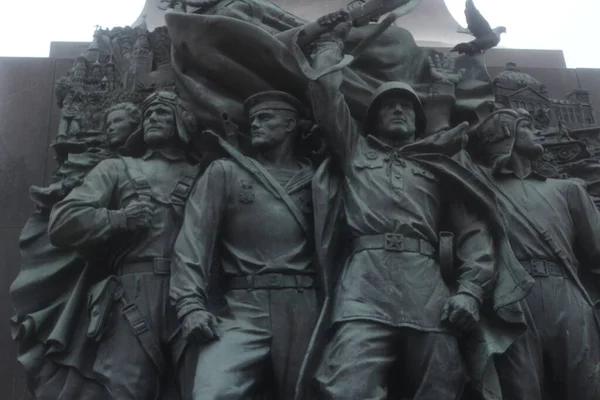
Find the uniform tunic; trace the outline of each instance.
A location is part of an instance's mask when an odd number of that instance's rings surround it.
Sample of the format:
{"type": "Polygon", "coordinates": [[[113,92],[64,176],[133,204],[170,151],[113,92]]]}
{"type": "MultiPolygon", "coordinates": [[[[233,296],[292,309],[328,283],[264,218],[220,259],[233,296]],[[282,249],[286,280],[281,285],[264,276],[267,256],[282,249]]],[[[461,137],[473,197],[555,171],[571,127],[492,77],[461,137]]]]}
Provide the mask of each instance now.
{"type": "MultiPolygon", "coordinates": [[[[80,248],[105,242],[116,234],[126,232],[126,217],[124,209],[132,202],[139,200],[137,190],[129,176],[122,159],[109,159],[101,162],[87,175],[82,185],[74,189],[72,193],[54,207],[50,221],[49,232],[52,242],[62,247],[80,248]]],[[[151,186],[155,202],[163,206],[156,209],[149,229],[141,232],[142,236],[127,252],[127,259],[169,257],[177,232],[172,225],[179,226],[180,220],[175,224],[176,216],[171,214],[169,209],[171,193],[178,182],[185,176],[195,176],[197,172],[196,167],[191,166],[183,154],[173,154],[158,151],[147,153],[142,159],[136,160],[136,164],[151,186]]]]}
{"type": "Polygon", "coordinates": [[[544,398],[548,381],[558,381],[564,391],[563,399],[571,400],[591,400],[600,398],[600,331],[591,305],[585,298],[580,287],[538,232],[532,225],[524,220],[522,212],[545,232],[577,267],[575,248],[579,249],[593,264],[582,263],[597,277],[600,272],[597,262],[600,256],[600,215],[591,198],[582,186],[571,180],[546,179],[534,173],[525,179],[518,179],[510,171],[498,174],[495,184],[521,209],[520,213],[503,195],[499,196],[507,226],[510,243],[517,259],[527,264],[533,260],[550,261],[559,266],[560,273],[545,275],[545,271],[532,272],[536,283],[528,297],[524,300],[528,329],[507,352],[498,358],[497,367],[503,393],[507,398],[540,400],[544,398]]]}
{"type": "MultiPolygon", "coordinates": [[[[313,241],[301,227],[283,201],[275,197],[272,191],[265,188],[253,175],[233,161],[217,160],[210,165],[193,190],[186,208],[186,216],[174,250],[171,296],[181,317],[193,310],[206,308],[208,277],[214,258],[216,254],[222,271],[226,276],[242,276],[272,273],[295,274],[313,274],[314,248],[313,241]]],[[[310,182],[313,172],[302,169],[286,185],[293,200],[310,221],[312,213],[310,182]]]]}
{"type": "MultiPolygon", "coordinates": [[[[169,309],[168,297],[170,256],[176,236],[181,225],[181,218],[186,195],[178,196],[181,185],[191,186],[197,173],[197,167],[190,165],[183,153],[167,151],[148,151],[142,159],[123,158],[102,161],[87,175],[81,186],[77,187],[63,200],[55,205],[50,217],[49,233],[52,244],[84,250],[90,246],[107,249],[110,257],[105,272],[106,276],[117,275],[125,296],[124,301],[135,306],[147,324],[162,359],[169,359],[163,350],[172,344],[171,340],[178,326],[174,310],[169,309]],[[149,228],[131,232],[127,231],[125,209],[131,202],[145,200],[154,205],[154,214],[149,228]]],[[[161,392],[161,373],[134,333],[129,321],[123,316],[123,303],[115,303],[107,323],[107,329],[101,339],[93,368],[114,398],[133,400],[157,399],[161,392]]]]}
{"type": "MultiPolygon", "coordinates": [[[[184,223],[175,245],[172,268],[173,272],[170,295],[180,319],[192,311],[207,309],[209,274],[214,259],[218,263],[224,283],[231,277],[252,277],[267,274],[280,274],[297,276],[308,275],[314,278],[315,251],[312,230],[312,194],[310,186],[314,173],[311,167],[305,167],[297,171],[266,171],[289,196],[307,224],[303,227],[272,187],[267,188],[263,179],[240,165],[237,161],[217,160],[210,165],[195,187],[186,208],[184,223]]],[[[227,307],[218,314],[220,338],[201,347],[195,370],[196,374],[193,396],[196,400],[239,399],[252,397],[263,383],[271,382],[278,397],[282,399],[293,399],[301,367],[319,310],[315,289],[275,288],[233,289],[225,293],[227,307]],[[273,371],[268,378],[264,371],[273,371]]]]}
{"type": "MultiPolygon", "coordinates": [[[[377,234],[399,233],[415,239],[422,239],[436,248],[441,219],[447,211],[456,236],[456,254],[459,262],[458,275],[458,292],[471,295],[481,301],[493,287],[494,267],[492,239],[484,223],[457,198],[452,195],[451,188],[444,188],[438,177],[411,160],[401,149],[393,149],[370,135],[366,137],[361,135],[340,92],[325,77],[310,84],[310,93],[317,122],[325,133],[342,166],[344,176],[343,189],[345,215],[352,237],[377,234]]],[[[393,252],[369,249],[356,252],[348,259],[339,283],[334,306],[334,322],[353,320],[370,320],[400,327],[404,326],[426,331],[446,331],[440,320],[441,309],[450,292],[443,281],[437,260],[415,252],[393,252]]]]}

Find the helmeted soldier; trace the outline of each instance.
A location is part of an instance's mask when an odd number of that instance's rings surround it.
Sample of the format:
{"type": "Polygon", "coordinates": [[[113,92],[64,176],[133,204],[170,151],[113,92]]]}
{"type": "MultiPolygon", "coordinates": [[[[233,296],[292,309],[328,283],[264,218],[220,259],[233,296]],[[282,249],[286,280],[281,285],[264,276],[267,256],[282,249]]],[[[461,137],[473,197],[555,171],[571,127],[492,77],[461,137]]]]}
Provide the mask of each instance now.
{"type": "MultiPolygon", "coordinates": [[[[494,257],[497,247],[493,237],[501,237],[501,227],[496,223],[491,229],[481,215],[496,213],[479,206],[482,192],[467,187],[476,181],[470,173],[448,157],[460,150],[466,127],[465,123],[452,130],[437,133],[425,139],[426,119],[420,99],[408,84],[397,82],[386,83],[375,92],[362,131],[356,124],[340,91],[341,71],[326,74],[309,84],[309,93],[316,121],[328,141],[343,174],[341,185],[345,222],[351,238],[349,254],[338,281],[333,301],[330,340],[324,352],[314,382],[317,399],[387,399],[390,370],[401,359],[403,395],[415,399],[457,399],[462,393],[466,375],[455,332],[470,332],[479,320],[479,313],[485,299],[494,297],[496,267],[494,257]],[[455,237],[456,269],[448,275],[452,291],[444,280],[441,265],[450,263],[439,234],[443,227],[452,231],[455,237]],[[459,138],[459,146],[436,147],[435,142],[453,144],[453,138],[459,138]]],[[[335,29],[332,37],[318,42],[313,51],[314,68],[323,71],[342,59],[342,43],[349,26],[341,24],[335,29]]]]}
{"type": "Polygon", "coordinates": [[[105,275],[92,289],[89,296],[90,320],[88,336],[100,342],[98,353],[93,366],[95,377],[107,387],[115,399],[158,399],[166,366],[172,359],[166,351],[177,328],[177,320],[168,303],[168,293],[172,247],[181,225],[184,205],[198,172],[186,147],[190,140],[189,134],[195,129],[195,120],[183,107],[175,94],[168,92],[157,92],[148,97],[143,104],[143,126],[127,140],[124,151],[128,156],[103,161],[88,174],[81,185],[55,206],[51,214],[49,229],[50,240],[56,246],[83,249],[105,245],[110,258],[109,265],[97,265],[105,275]]]}
{"type": "Polygon", "coordinates": [[[183,334],[188,341],[209,342],[200,346],[193,398],[199,400],[246,399],[255,394],[265,385],[273,385],[279,399],[293,399],[300,369],[319,310],[319,305],[315,288],[316,274],[311,185],[315,170],[310,162],[297,156],[300,120],[304,113],[298,100],[285,92],[269,91],[256,94],[246,100],[245,107],[251,125],[251,144],[256,154],[255,158],[246,157],[222,140],[221,144],[231,158],[214,161],[195,186],[187,206],[183,226],[175,245],[172,268],[171,298],[183,327],[183,334]],[[214,315],[207,310],[209,273],[214,257],[217,261],[223,281],[227,306],[223,313],[214,315]]]}
{"type": "Polygon", "coordinates": [[[597,260],[600,255],[600,213],[582,185],[574,180],[547,179],[535,172],[531,164],[545,151],[535,140],[536,131],[531,117],[526,110],[501,109],[495,112],[482,122],[477,129],[480,142],[480,158],[483,165],[476,170],[479,176],[491,183],[498,193],[499,205],[508,226],[508,236],[515,256],[535,280],[535,285],[529,296],[522,302],[529,329],[502,355],[497,358],[496,366],[504,399],[523,399],[540,400],[546,398],[550,390],[561,393],[559,398],[571,400],[590,400],[600,398],[600,326],[594,305],[578,276],[581,268],[589,267],[599,285],[597,260]]]}

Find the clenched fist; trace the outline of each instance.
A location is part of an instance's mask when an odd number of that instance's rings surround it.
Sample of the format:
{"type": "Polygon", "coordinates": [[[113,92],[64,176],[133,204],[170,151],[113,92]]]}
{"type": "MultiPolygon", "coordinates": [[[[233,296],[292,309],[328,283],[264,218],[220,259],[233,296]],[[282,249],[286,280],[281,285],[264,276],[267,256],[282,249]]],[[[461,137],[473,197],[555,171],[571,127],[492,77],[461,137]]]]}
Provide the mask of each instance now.
{"type": "Polygon", "coordinates": [[[334,27],[341,23],[350,22],[351,18],[350,13],[346,10],[343,9],[336,11],[323,16],[316,21],[322,26],[334,27]]]}
{"type": "Polygon", "coordinates": [[[134,201],[128,205],[125,209],[126,221],[128,231],[133,231],[143,229],[147,229],[151,224],[154,213],[154,207],[151,203],[142,201],[134,201]]]}
{"type": "Polygon", "coordinates": [[[183,338],[187,341],[196,339],[200,339],[202,341],[210,341],[218,339],[219,336],[217,330],[218,321],[214,315],[206,311],[192,311],[184,317],[182,324],[182,330],[183,338]]]}
{"type": "Polygon", "coordinates": [[[458,294],[449,298],[444,305],[441,318],[443,322],[446,322],[456,329],[462,332],[466,332],[472,330],[480,319],[479,310],[480,304],[474,297],[464,294],[458,294]]]}

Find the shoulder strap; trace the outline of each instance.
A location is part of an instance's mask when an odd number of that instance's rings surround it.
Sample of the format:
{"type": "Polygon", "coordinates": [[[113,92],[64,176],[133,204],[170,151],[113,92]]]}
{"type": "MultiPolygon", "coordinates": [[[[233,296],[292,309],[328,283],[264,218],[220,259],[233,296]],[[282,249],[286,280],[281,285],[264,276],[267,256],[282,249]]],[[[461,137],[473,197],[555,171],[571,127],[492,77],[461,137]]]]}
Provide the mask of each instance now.
{"type": "MultiPolygon", "coordinates": [[[[132,158],[120,157],[120,158],[123,163],[126,175],[129,180],[133,185],[139,199],[143,201],[151,201],[153,197],[152,191],[149,183],[135,162],[132,158]]],[[[118,242],[117,246],[118,246],[117,250],[112,253],[109,259],[109,263],[113,268],[120,269],[122,260],[127,256],[131,248],[136,245],[142,236],[141,231],[136,231],[123,240],[118,242]]]]}
{"type": "Polygon", "coordinates": [[[311,235],[309,224],[306,218],[302,212],[297,205],[289,195],[279,183],[260,163],[255,160],[248,158],[249,161],[254,165],[258,172],[262,174],[269,182],[278,195],[278,196],[286,205],[295,218],[307,235],[311,235]]]}
{"type": "Polygon", "coordinates": [[[141,200],[150,201],[153,197],[151,186],[137,164],[134,159],[130,158],[121,157],[122,162],[123,162],[128,179],[132,182],[137,193],[141,200]]]}
{"type": "Polygon", "coordinates": [[[182,177],[175,185],[173,189],[170,194],[170,198],[171,204],[178,206],[184,206],[190,194],[193,187],[195,181],[198,175],[193,175],[189,174],[182,177]]]}
{"type": "Polygon", "coordinates": [[[305,187],[311,183],[314,177],[315,173],[312,168],[306,167],[301,170],[291,178],[284,188],[287,193],[290,194],[305,187]]]}
{"type": "MultiPolygon", "coordinates": [[[[576,271],[573,269],[574,261],[570,259],[564,249],[554,241],[554,239],[551,233],[538,224],[536,220],[522,211],[520,206],[514,202],[511,196],[502,188],[497,184],[493,178],[488,177],[488,180],[500,195],[518,212],[520,217],[534,229],[534,230],[555,255],[564,265],[567,269],[581,291],[586,301],[594,308],[594,303],[590,297],[589,294],[579,279],[576,271]]],[[[488,175],[479,165],[480,172],[488,176],[488,175]]],[[[600,328],[600,321],[597,321],[599,325],[600,328]]]]}
{"type": "Polygon", "coordinates": [[[158,339],[152,331],[147,319],[141,313],[135,301],[129,302],[125,297],[124,291],[121,296],[121,301],[123,305],[122,314],[128,322],[133,333],[148,356],[152,361],[156,367],[160,376],[164,376],[165,372],[165,358],[161,349],[158,339]]]}
{"type": "Polygon", "coordinates": [[[254,160],[241,154],[238,150],[221,138],[217,136],[220,146],[245,169],[259,180],[264,186],[266,188],[272,192],[275,197],[282,200],[286,205],[294,217],[308,236],[312,236],[309,223],[302,212],[286,191],[283,188],[261,164],[254,160]]]}

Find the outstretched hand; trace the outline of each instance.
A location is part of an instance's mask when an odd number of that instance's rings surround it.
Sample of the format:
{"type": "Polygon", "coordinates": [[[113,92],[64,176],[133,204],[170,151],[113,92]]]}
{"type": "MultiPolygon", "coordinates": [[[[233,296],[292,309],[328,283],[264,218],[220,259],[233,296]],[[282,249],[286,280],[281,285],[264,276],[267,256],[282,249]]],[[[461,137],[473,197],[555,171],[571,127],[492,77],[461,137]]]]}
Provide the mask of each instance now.
{"type": "Polygon", "coordinates": [[[438,53],[433,58],[428,56],[428,63],[430,72],[435,81],[447,82],[456,84],[462,80],[465,73],[466,69],[455,70],[456,62],[456,57],[445,54],[441,57],[438,53]]]}
{"type": "Polygon", "coordinates": [[[450,129],[439,132],[432,136],[430,140],[433,143],[439,148],[444,150],[443,153],[447,155],[452,155],[466,147],[469,140],[469,135],[472,134],[469,123],[465,121],[450,129]]]}

